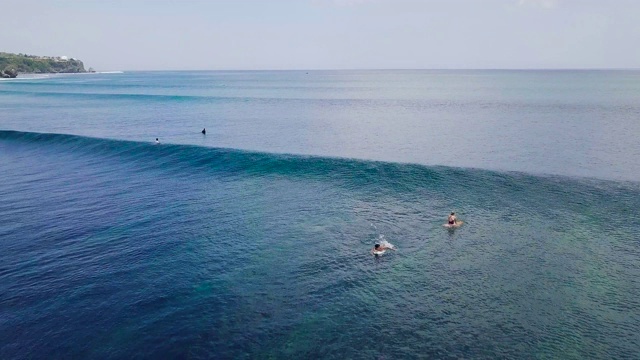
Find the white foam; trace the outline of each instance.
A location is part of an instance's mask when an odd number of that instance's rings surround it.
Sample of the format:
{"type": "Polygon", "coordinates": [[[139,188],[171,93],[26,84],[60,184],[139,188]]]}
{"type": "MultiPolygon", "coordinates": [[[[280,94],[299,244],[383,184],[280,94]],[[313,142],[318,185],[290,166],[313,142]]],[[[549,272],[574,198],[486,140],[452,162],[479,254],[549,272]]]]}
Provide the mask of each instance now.
{"type": "Polygon", "coordinates": [[[390,243],[385,239],[384,235],[380,234],[382,235],[379,235],[378,240],[376,243],[380,244],[381,246],[393,249],[396,249],[395,245],[394,245],[390,243]]]}
{"type": "Polygon", "coordinates": [[[18,77],[14,78],[0,78],[0,81],[11,81],[30,80],[45,79],[50,77],[50,75],[48,74],[19,74],[18,77]]]}

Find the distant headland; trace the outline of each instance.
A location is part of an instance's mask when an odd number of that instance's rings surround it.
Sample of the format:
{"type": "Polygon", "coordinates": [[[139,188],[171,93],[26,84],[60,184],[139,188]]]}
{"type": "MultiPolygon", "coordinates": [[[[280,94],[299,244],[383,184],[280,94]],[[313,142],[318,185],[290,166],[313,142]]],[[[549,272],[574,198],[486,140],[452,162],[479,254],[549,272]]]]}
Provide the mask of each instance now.
{"type": "Polygon", "coordinates": [[[0,52],[0,78],[15,78],[21,73],[78,73],[93,72],[93,69],[85,70],[83,62],[80,60],[63,56],[52,57],[48,56],[39,56],[23,54],[16,54],[0,52]]]}

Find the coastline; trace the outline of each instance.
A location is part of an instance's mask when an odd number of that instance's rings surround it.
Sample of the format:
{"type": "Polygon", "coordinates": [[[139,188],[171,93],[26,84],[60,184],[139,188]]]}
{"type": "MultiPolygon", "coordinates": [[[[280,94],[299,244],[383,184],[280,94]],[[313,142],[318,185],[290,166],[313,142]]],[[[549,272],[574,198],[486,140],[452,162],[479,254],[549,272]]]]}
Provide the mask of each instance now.
{"type": "Polygon", "coordinates": [[[94,72],[70,73],[20,73],[17,77],[13,78],[0,78],[0,81],[23,80],[45,79],[54,77],[69,76],[77,76],[99,74],[121,74],[126,73],[123,71],[98,71],[94,72]]]}

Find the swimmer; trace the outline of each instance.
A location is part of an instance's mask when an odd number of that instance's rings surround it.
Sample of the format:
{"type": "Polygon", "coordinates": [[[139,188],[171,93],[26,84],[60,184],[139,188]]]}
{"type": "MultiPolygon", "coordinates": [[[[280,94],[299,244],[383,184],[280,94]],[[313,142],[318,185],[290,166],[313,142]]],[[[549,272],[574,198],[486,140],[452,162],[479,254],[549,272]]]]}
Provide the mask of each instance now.
{"type": "Polygon", "coordinates": [[[206,128],[202,128],[204,129],[200,132],[203,134],[206,134],[206,128]]]}
{"type": "Polygon", "coordinates": [[[155,139],[155,144],[159,144],[160,143],[158,138],[155,139]]]}
{"type": "Polygon", "coordinates": [[[387,250],[391,250],[395,251],[395,248],[391,247],[389,247],[379,244],[375,244],[374,248],[372,249],[371,250],[371,254],[376,255],[380,254],[387,250]]]}

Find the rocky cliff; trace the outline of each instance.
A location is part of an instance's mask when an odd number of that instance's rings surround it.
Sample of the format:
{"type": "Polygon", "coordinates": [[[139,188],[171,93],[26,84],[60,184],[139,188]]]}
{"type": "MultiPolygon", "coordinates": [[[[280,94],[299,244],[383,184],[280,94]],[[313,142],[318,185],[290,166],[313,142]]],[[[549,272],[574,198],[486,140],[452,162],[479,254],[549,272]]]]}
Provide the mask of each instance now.
{"type": "Polygon", "coordinates": [[[80,60],[71,58],[61,57],[38,56],[22,54],[15,54],[0,52],[0,77],[11,78],[15,77],[20,73],[79,73],[86,72],[84,65],[80,60]]]}

